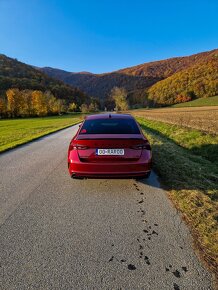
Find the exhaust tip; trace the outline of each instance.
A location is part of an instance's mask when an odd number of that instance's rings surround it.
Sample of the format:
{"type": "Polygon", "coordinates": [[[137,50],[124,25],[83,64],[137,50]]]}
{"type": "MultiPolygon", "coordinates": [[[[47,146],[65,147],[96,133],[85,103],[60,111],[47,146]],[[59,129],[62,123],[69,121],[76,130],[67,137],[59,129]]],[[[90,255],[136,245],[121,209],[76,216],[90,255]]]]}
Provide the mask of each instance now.
{"type": "Polygon", "coordinates": [[[84,179],[84,177],[83,176],[79,176],[75,174],[77,173],[72,173],[71,178],[76,179],[84,179]]]}

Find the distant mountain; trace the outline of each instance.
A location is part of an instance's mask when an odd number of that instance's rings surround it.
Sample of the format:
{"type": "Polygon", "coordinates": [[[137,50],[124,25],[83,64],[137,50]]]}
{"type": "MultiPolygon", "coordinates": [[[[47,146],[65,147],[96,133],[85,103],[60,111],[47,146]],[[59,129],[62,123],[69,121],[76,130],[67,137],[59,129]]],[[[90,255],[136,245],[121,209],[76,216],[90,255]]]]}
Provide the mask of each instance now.
{"type": "Polygon", "coordinates": [[[148,76],[135,76],[117,72],[102,74],[99,75],[90,73],[72,73],[57,69],[45,67],[45,68],[40,69],[49,76],[53,77],[66,83],[67,84],[77,87],[85,92],[91,96],[96,97],[103,101],[107,97],[108,97],[113,87],[117,86],[120,87],[125,87],[130,95],[134,93],[136,96],[137,92],[139,95],[144,93],[147,88],[154,84],[163,78],[158,77],[148,76]]]}
{"type": "MultiPolygon", "coordinates": [[[[67,84],[75,86],[82,90],[88,94],[103,100],[109,95],[111,90],[114,86],[123,87],[128,91],[130,104],[142,103],[146,104],[148,99],[152,100],[160,105],[173,103],[176,99],[178,95],[187,91],[193,92],[193,96],[198,97],[203,97],[203,91],[199,95],[199,90],[193,89],[192,84],[202,82],[202,71],[199,70],[201,66],[207,76],[207,80],[214,88],[213,80],[216,84],[217,74],[217,70],[216,69],[218,50],[214,50],[210,51],[183,57],[179,57],[158,61],[146,63],[139,65],[119,70],[114,72],[102,74],[80,73],[74,73],[46,67],[40,69],[45,73],[50,76],[60,80],[67,84]],[[162,92],[159,88],[158,84],[162,84],[165,88],[165,95],[169,94],[169,102],[166,95],[160,102],[162,92]],[[190,73],[189,80],[189,86],[185,81],[183,76],[190,73]],[[171,84],[171,80],[173,80],[173,85],[171,84]],[[195,70],[199,71],[195,74],[195,70]]],[[[208,93],[214,95],[214,90],[210,85],[205,89],[209,89],[208,93]]]]}
{"type": "Polygon", "coordinates": [[[86,102],[89,97],[79,89],[68,85],[61,81],[54,78],[48,76],[38,69],[32,66],[23,63],[15,59],[6,56],[0,53],[0,95],[4,94],[7,89],[13,88],[17,88],[21,90],[27,89],[32,90],[38,90],[45,91],[50,90],[54,96],[60,99],[64,99],[68,102],[75,102],[79,104],[86,102]]]}

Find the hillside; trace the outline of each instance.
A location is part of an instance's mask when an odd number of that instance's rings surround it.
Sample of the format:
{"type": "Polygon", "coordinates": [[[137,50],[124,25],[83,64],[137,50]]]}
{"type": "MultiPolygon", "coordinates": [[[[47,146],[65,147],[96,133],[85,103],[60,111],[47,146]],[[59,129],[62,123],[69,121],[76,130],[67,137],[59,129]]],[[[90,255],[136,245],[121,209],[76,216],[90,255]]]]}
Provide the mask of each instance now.
{"type": "Polygon", "coordinates": [[[122,69],[117,72],[122,73],[129,75],[138,76],[149,76],[163,78],[161,79],[166,78],[181,70],[186,69],[191,66],[202,61],[203,60],[209,57],[213,51],[208,51],[210,52],[204,52],[184,57],[178,57],[152,62],[146,63],[128,68],[122,69]]]}
{"type": "Polygon", "coordinates": [[[162,105],[169,105],[189,101],[193,99],[213,96],[217,95],[218,91],[218,50],[212,52],[204,58],[195,63],[187,68],[177,72],[165,79],[157,83],[150,88],[149,87],[148,93],[149,99],[153,101],[155,104],[162,105]]]}
{"type": "Polygon", "coordinates": [[[40,69],[49,76],[53,77],[66,83],[67,84],[77,87],[93,97],[96,97],[103,101],[109,96],[111,91],[113,87],[124,87],[128,92],[131,97],[133,103],[142,102],[144,98],[145,92],[149,87],[157,82],[157,81],[162,80],[162,77],[150,76],[130,75],[123,73],[115,72],[103,74],[79,73],[72,73],[57,69],[45,67],[45,68],[40,69]]]}
{"type": "MultiPolygon", "coordinates": [[[[123,69],[110,73],[101,74],[81,73],[73,73],[51,68],[42,68],[41,70],[50,76],[61,80],[70,85],[76,86],[87,93],[101,99],[105,99],[109,95],[111,90],[114,86],[123,87],[128,91],[130,104],[132,105],[139,104],[146,105],[149,103],[148,98],[153,104],[164,105],[174,103],[177,95],[181,93],[181,89],[177,90],[177,83],[181,84],[180,86],[186,90],[189,90],[190,86],[186,86],[184,77],[187,73],[190,74],[189,81],[191,84],[196,83],[200,84],[204,75],[206,74],[207,78],[205,82],[210,84],[204,89],[209,89],[208,94],[211,95],[217,94],[216,84],[217,72],[216,66],[218,50],[214,50],[205,52],[185,57],[179,57],[158,61],[147,63],[132,67],[123,69]],[[158,89],[160,87],[157,85],[162,83],[166,94],[163,102],[159,102],[158,98],[162,97],[162,91],[158,89]],[[173,92],[173,98],[168,92],[173,92]],[[181,75],[184,80],[180,82],[181,75]],[[171,80],[173,80],[173,84],[171,86],[171,80]],[[169,83],[167,81],[169,77],[169,83]]],[[[198,90],[195,94],[194,92],[195,97],[201,97],[205,92],[200,90],[200,95],[198,90]]]]}
{"type": "Polygon", "coordinates": [[[86,94],[85,94],[77,88],[68,85],[59,80],[49,77],[45,74],[39,70],[31,66],[18,61],[18,60],[8,57],[4,55],[0,54],[0,96],[4,95],[5,91],[11,88],[16,88],[22,90],[39,90],[44,92],[48,90],[57,98],[66,100],[67,103],[71,102],[75,102],[79,104],[86,102],[88,98],[86,94]]]}

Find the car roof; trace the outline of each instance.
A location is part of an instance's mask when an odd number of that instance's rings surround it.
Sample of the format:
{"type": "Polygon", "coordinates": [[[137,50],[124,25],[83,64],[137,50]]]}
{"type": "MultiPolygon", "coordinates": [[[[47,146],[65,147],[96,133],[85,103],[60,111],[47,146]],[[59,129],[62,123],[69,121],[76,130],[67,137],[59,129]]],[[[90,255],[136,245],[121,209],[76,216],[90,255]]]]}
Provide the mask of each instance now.
{"type": "Polygon", "coordinates": [[[109,113],[102,113],[104,114],[99,114],[89,115],[85,117],[85,120],[102,119],[111,119],[109,118],[116,119],[133,119],[133,117],[129,114],[125,114],[109,113]]]}

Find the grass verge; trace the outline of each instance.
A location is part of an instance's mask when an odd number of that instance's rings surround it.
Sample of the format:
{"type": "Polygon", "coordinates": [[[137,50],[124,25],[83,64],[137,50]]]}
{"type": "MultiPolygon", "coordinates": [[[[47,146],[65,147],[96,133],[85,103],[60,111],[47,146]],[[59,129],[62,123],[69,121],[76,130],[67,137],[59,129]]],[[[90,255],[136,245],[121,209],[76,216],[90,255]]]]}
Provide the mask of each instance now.
{"type": "Polygon", "coordinates": [[[204,98],[200,98],[195,100],[183,103],[173,105],[172,107],[177,107],[175,108],[184,107],[193,107],[210,106],[218,106],[218,96],[214,96],[212,97],[204,98]]]}
{"type": "Polygon", "coordinates": [[[146,120],[146,127],[150,129],[150,130],[154,129],[164,136],[171,140],[175,143],[182,147],[188,149],[192,153],[203,157],[210,161],[218,166],[218,135],[207,134],[207,133],[194,129],[188,129],[175,124],[169,124],[159,121],[150,120],[146,120]]]}
{"type": "Polygon", "coordinates": [[[82,120],[82,114],[70,114],[68,115],[36,118],[20,119],[0,120],[0,152],[2,152],[15,147],[33,140],[43,136],[78,123],[82,120]]]}
{"type": "MultiPolygon", "coordinates": [[[[204,157],[201,154],[201,148],[204,155],[204,147],[206,141],[207,145],[212,142],[213,136],[208,135],[205,142],[202,138],[201,133],[194,130],[176,127],[171,125],[156,121],[147,120],[144,118],[138,117],[137,119],[149,140],[152,145],[154,164],[154,168],[158,173],[164,186],[167,190],[171,199],[179,210],[182,212],[185,219],[190,225],[193,233],[195,245],[201,255],[217,276],[218,274],[218,190],[218,177],[217,162],[212,160],[207,152],[204,157]],[[195,143],[199,146],[197,151],[193,150],[195,143]]],[[[210,145],[217,146],[217,143],[210,145]]]]}

